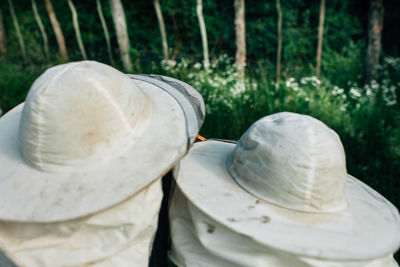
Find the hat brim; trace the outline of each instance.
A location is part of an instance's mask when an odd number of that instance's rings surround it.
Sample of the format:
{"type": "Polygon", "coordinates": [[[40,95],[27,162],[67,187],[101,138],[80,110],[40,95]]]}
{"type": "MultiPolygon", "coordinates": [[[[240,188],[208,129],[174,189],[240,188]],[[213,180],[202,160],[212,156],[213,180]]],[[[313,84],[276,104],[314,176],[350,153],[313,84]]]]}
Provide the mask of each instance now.
{"type": "Polygon", "coordinates": [[[188,141],[185,115],[176,99],[161,88],[147,82],[135,80],[136,83],[148,97],[153,105],[152,114],[147,126],[140,138],[130,147],[117,156],[88,170],[79,170],[69,173],[52,173],[40,171],[26,164],[21,156],[19,144],[19,127],[23,104],[21,104],[3,116],[0,120],[0,220],[39,222],[52,222],[73,219],[94,213],[117,204],[138,192],[170,170],[173,166],[186,152],[188,141]]]}
{"type": "Polygon", "coordinates": [[[348,175],[346,193],[348,204],[347,210],[336,213],[314,213],[298,212],[280,207],[257,198],[238,185],[227,171],[226,163],[229,156],[234,150],[235,144],[217,141],[205,141],[194,145],[190,151],[174,169],[175,178],[179,187],[190,202],[211,218],[232,230],[263,245],[273,247],[287,252],[319,258],[341,260],[362,260],[376,258],[392,253],[398,249],[400,237],[400,219],[398,211],[391,203],[375,191],[354,177],[348,175]]]}

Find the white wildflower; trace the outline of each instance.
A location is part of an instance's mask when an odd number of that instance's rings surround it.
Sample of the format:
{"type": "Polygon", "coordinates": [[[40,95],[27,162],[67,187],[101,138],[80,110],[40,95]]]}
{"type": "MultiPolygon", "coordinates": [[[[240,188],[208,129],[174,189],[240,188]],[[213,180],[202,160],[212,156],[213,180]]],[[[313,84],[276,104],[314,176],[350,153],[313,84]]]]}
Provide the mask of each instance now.
{"type": "Polygon", "coordinates": [[[176,66],[177,62],[174,60],[162,60],[161,63],[162,68],[166,70],[170,70],[176,66]]]}
{"type": "Polygon", "coordinates": [[[353,86],[350,90],[350,94],[355,97],[361,97],[361,93],[355,88],[353,86]]]}
{"type": "Polygon", "coordinates": [[[344,93],[344,89],[341,88],[337,86],[334,86],[332,93],[332,95],[340,95],[344,93]]]}
{"type": "Polygon", "coordinates": [[[397,104],[397,98],[396,91],[396,87],[392,85],[392,86],[389,87],[385,86],[384,85],[382,95],[386,106],[391,106],[397,104]]]}
{"type": "Polygon", "coordinates": [[[372,80],[371,83],[371,87],[373,90],[377,90],[379,88],[379,84],[374,80],[372,80]]]}
{"type": "Polygon", "coordinates": [[[200,70],[202,66],[202,64],[198,62],[196,62],[193,66],[196,70],[200,70]]]}
{"type": "Polygon", "coordinates": [[[312,76],[311,79],[312,82],[314,86],[322,84],[321,83],[321,82],[316,76],[312,76]]]}

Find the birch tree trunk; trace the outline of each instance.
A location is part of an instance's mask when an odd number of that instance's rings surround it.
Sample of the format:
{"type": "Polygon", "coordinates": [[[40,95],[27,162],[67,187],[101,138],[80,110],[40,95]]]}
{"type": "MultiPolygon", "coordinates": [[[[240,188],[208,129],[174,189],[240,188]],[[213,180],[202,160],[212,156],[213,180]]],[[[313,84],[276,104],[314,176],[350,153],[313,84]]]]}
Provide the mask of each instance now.
{"type": "Polygon", "coordinates": [[[320,13],[319,21],[318,40],[317,56],[316,63],[316,74],[317,78],[319,78],[321,69],[322,48],[323,44],[323,34],[324,30],[325,10],[325,0],[321,0],[320,13]]]}
{"type": "Polygon", "coordinates": [[[368,40],[367,54],[365,68],[366,66],[366,73],[365,80],[366,84],[370,84],[374,80],[378,80],[378,72],[379,62],[381,51],[381,38],[383,27],[383,21],[384,13],[383,0],[371,0],[370,3],[369,17],[368,40]]]}
{"type": "Polygon", "coordinates": [[[68,61],[68,55],[64,37],[52,5],[51,0],[44,0],[45,2],[46,9],[48,13],[52,27],[54,31],[59,49],[59,51],[62,57],[65,61],[68,61]]]}
{"type": "Polygon", "coordinates": [[[117,40],[119,47],[121,59],[125,70],[129,72],[132,70],[132,63],[130,55],[130,44],[128,35],[126,22],[124,10],[122,4],[120,0],[110,0],[111,11],[112,15],[117,36],[117,40]]]}
{"type": "Polygon", "coordinates": [[[276,7],[278,15],[277,32],[278,41],[277,54],[276,73],[276,81],[275,88],[278,89],[280,82],[281,71],[281,67],[282,41],[282,12],[280,4],[280,0],[276,0],[276,7]]]}
{"type": "Polygon", "coordinates": [[[203,61],[204,67],[207,71],[209,68],[209,57],[208,42],[206,28],[203,15],[203,9],[202,0],[197,0],[196,11],[197,16],[199,24],[202,42],[203,50],[203,61]]]}
{"type": "Polygon", "coordinates": [[[73,25],[77,40],[80,51],[82,56],[84,60],[87,60],[87,56],[83,43],[81,36],[79,25],[78,16],[76,9],[72,1],[73,0],[68,0],[68,4],[71,10],[73,21],[73,25]]]}
{"type": "Polygon", "coordinates": [[[169,57],[168,54],[168,46],[166,32],[164,21],[161,9],[159,2],[159,0],[154,0],[154,6],[157,17],[158,22],[161,36],[162,42],[163,52],[165,61],[166,59],[167,61],[169,57]]]}
{"type": "Polygon", "coordinates": [[[43,24],[39,14],[35,0],[31,0],[32,6],[33,11],[35,19],[39,27],[43,40],[44,49],[46,58],[49,63],[50,61],[49,49],[48,42],[48,38],[43,24]]]}
{"type": "Polygon", "coordinates": [[[110,41],[109,33],[107,25],[103,14],[100,0],[96,0],[96,3],[97,9],[102,26],[104,33],[106,41],[107,46],[107,50],[109,58],[110,63],[114,66],[115,64],[112,54],[111,46],[110,41]]]}
{"type": "Polygon", "coordinates": [[[5,31],[3,22],[2,13],[0,9],[0,58],[3,62],[5,60],[6,56],[6,42],[5,31]]]}
{"type": "Polygon", "coordinates": [[[235,63],[237,71],[242,79],[244,79],[246,59],[246,50],[245,27],[245,4],[244,0],[234,0],[235,18],[235,22],[234,20],[235,25],[236,41],[236,50],[235,63]]]}
{"type": "Polygon", "coordinates": [[[16,31],[17,37],[21,51],[21,52],[23,59],[25,65],[28,61],[27,57],[26,52],[25,44],[20,30],[19,23],[16,16],[13,5],[11,0],[8,0],[9,8],[10,6],[10,11],[15,29],[16,31]]]}

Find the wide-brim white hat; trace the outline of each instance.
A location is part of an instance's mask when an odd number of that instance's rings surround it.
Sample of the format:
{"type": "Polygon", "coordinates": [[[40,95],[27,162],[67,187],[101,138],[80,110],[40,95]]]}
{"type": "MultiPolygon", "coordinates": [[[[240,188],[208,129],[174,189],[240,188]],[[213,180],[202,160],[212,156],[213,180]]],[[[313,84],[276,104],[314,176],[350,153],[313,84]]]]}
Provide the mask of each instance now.
{"type": "MultiPolygon", "coordinates": [[[[335,197],[334,206],[328,199],[328,206],[313,204],[309,208],[320,208],[322,210],[304,211],[302,206],[292,205],[291,201],[296,198],[293,188],[300,188],[304,185],[308,191],[319,178],[310,176],[299,182],[284,175],[291,174],[291,170],[309,171],[309,167],[317,162],[338,162],[337,157],[332,160],[323,155],[318,155],[319,159],[308,158],[308,152],[301,149],[302,145],[312,144],[312,146],[327,149],[338,140],[330,129],[308,116],[290,113],[280,113],[264,118],[252,125],[237,143],[218,140],[212,140],[196,143],[174,169],[174,176],[178,186],[189,201],[206,215],[231,230],[262,245],[274,248],[285,252],[325,259],[339,260],[362,260],[378,258],[395,252],[400,246],[400,218],[398,210],[386,199],[364,183],[346,173],[337,180],[343,179],[344,190],[334,184],[327,188],[318,188],[325,196],[334,195],[331,191],[344,192],[345,202],[339,197],[335,197]],[[319,142],[323,134],[332,135],[334,142],[319,142]],[[298,137],[302,131],[307,133],[288,142],[280,142],[285,136],[298,137]],[[263,186],[268,188],[269,194],[262,196],[259,193],[263,186]],[[313,123],[313,127],[302,127],[302,120],[313,123]],[[245,170],[248,177],[244,180],[241,174],[236,168],[245,170]],[[279,196],[274,197],[275,188],[284,189],[279,196]],[[266,176],[266,181],[256,181],[259,176],[266,176]],[[299,164],[297,155],[306,160],[299,164]],[[256,169],[264,164],[265,172],[256,169]],[[325,206],[334,211],[323,211],[325,206]],[[256,152],[265,149],[264,154],[256,152]],[[290,123],[297,127],[287,127],[290,123]],[[311,132],[318,134],[310,137],[311,132]]],[[[328,169],[313,169],[323,174],[328,169]]],[[[316,199],[309,197],[310,202],[305,201],[306,206],[316,199]]],[[[337,149],[338,155],[343,153],[341,147],[337,149]]],[[[324,150],[328,155],[332,151],[324,150]]],[[[315,154],[318,149],[309,154],[315,154]]],[[[340,175],[341,171],[333,173],[340,175]]]]}
{"type": "Polygon", "coordinates": [[[0,118],[0,220],[32,222],[51,222],[77,218],[94,213],[117,204],[138,192],[168,172],[187,151],[197,134],[204,118],[204,103],[198,92],[186,83],[167,77],[152,75],[126,75],[106,65],[91,60],[60,65],[49,69],[35,81],[25,102],[16,107],[0,118]],[[74,141],[81,132],[79,128],[89,127],[91,131],[86,133],[79,141],[83,148],[69,149],[77,145],[74,141]],[[67,135],[72,140],[64,140],[55,133],[67,135]],[[58,124],[54,131],[45,124],[58,124]],[[57,153],[59,148],[63,153],[60,157],[57,153]],[[121,140],[114,141],[113,136],[121,140]],[[116,125],[107,126],[110,122],[116,125]],[[47,142],[53,145],[46,147],[47,142]]]}

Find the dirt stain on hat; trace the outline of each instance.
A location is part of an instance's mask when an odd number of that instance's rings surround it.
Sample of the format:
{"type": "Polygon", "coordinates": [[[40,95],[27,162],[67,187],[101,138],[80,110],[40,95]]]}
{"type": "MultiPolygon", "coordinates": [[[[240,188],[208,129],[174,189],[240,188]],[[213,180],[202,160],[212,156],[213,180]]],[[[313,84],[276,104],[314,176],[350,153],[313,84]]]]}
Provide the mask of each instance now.
{"type": "Polygon", "coordinates": [[[205,225],[206,223],[207,229],[207,233],[208,233],[212,234],[215,230],[215,225],[212,224],[204,221],[205,225]]]}

